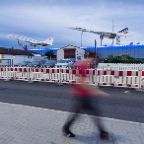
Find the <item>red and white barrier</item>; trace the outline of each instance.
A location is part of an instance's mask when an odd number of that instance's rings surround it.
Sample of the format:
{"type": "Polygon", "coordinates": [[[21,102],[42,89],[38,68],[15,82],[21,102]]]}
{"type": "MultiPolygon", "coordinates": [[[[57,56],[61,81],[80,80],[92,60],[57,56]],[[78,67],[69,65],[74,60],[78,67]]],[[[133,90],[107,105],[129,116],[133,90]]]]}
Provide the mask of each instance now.
{"type": "Polygon", "coordinates": [[[138,88],[139,84],[139,71],[122,71],[106,70],[98,70],[98,77],[97,75],[98,79],[99,85],[108,86],[121,87],[125,87],[138,88]]]}
{"type": "MultiPolygon", "coordinates": [[[[79,80],[82,72],[80,69],[76,69],[56,68],[38,68],[20,67],[0,67],[0,79],[7,79],[7,80],[11,79],[15,80],[32,81],[30,82],[37,81],[49,82],[64,83],[79,83],[79,80]]],[[[109,86],[120,87],[139,88],[144,88],[144,71],[139,71],[137,70],[133,71],[129,71],[123,70],[125,71],[119,70],[102,70],[88,69],[86,70],[87,80],[88,84],[92,85],[109,86]]]]}
{"type": "Polygon", "coordinates": [[[58,68],[43,68],[42,70],[41,68],[42,78],[41,80],[44,82],[55,82],[60,83],[60,69],[58,68]]]}

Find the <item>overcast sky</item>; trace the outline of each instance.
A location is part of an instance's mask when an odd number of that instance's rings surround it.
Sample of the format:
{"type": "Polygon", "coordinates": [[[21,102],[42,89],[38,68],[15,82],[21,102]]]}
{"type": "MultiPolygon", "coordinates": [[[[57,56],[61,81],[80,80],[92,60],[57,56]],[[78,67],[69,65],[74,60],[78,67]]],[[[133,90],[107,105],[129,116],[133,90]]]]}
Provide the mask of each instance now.
{"type": "MultiPolygon", "coordinates": [[[[121,43],[124,44],[128,44],[133,41],[135,43],[139,42],[144,44],[144,40],[143,36],[144,30],[143,23],[144,25],[144,1],[142,0],[107,0],[42,0],[38,1],[34,0],[1,0],[0,3],[0,46],[16,46],[16,42],[12,40],[8,40],[4,38],[4,35],[9,34],[19,34],[34,38],[40,40],[50,37],[54,37],[54,43],[53,47],[60,47],[68,44],[72,44],[80,46],[80,32],[74,31],[67,28],[76,26],[99,31],[112,31],[112,19],[115,26],[114,31],[116,32],[125,27],[129,27],[129,34],[130,36],[126,38],[122,38],[121,43]]],[[[94,46],[94,39],[97,39],[99,45],[99,37],[96,35],[85,33],[83,37],[83,46],[94,46]]],[[[104,44],[111,44],[111,40],[104,39],[104,44]]]]}

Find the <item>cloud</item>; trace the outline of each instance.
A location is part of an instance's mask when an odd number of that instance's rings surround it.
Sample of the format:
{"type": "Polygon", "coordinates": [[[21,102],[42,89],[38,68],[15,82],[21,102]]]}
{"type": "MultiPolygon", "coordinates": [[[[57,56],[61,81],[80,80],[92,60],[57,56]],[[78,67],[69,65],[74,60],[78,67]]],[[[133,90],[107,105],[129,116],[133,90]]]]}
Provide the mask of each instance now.
{"type": "Polygon", "coordinates": [[[77,6],[90,5],[94,5],[101,4],[106,5],[110,4],[108,5],[116,4],[131,5],[141,3],[143,3],[143,0],[139,0],[133,1],[129,0],[125,1],[127,0],[116,0],[118,1],[112,0],[82,0],[84,1],[78,0],[68,0],[70,1],[66,0],[43,0],[39,1],[31,0],[23,0],[25,1],[17,0],[12,0],[14,1],[8,0],[3,0],[5,1],[1,1],[0,3],[4,5],[11,4],[15,5],[16,4],[36,4],[41,5],[39,4],[48,5],[67,5],[65,6],[73,5],[77,6]]]}
{"type": "MultiPolygon", "coordinates": [[[[144,14],[142,5],[132,3],[124,3],[124,1],[118,2],[113,1],[115,0],[106,1],[100,2],[102,1],[93,1],[95,0],[90,1],[84,0],[83,2],[74,0],[72,1],[60,0],[62,1],[50,0],[43,0],[39,2],[35,2],[34,0],[29,0],[31,1],[26,0],[23,2],[19,0],[14,0],[12,4],[10,0],[5,0],[0,7],[1,11],[0,12],[1,21],[0,19],[0,31],[5,34],[10,33],[15,33],[33,37],[37,39],[43,39],[49,36],[53,36],[55,39],[55,44],[75,43],[78,44],[80,43],[80,32],[72,31],[67,28],[73,26],[78,26],[98,31],[112,31],[112,19],[114,20],[115,26],[115,31],[119,30],[126,26],[130,27],[130,33],[134,33],[134,37],[127,38],[127,42],[132,41],[138,38],[138,41],[142,41],[143,37],[139,34],[144,32],[142,23],[143,23],[142,15],[144,14]],[[6,4],[11,3],[11,6],[6,4]]],[[[85,33],[83,37],[83,43],[86,45],[93,45],[94,38],[98,38],[98,36],[90,34],[85,33]]],[[[105,39],[104,42],[107,43],[111,43],[111,41],[105,39]]]]}

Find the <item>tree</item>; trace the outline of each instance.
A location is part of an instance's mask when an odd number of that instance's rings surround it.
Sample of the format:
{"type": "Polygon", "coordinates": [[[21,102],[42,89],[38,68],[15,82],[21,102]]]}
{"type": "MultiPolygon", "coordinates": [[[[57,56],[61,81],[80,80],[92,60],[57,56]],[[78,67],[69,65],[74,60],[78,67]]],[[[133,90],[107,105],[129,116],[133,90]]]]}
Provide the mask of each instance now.
{"type": "Polygon", "coordinates": [[[53,51],[48,51],[45,53],[45,57],[46,55],[48,59],[50,59],[54,57],[55,56],[53,51]]]}
{"type": "Polygon", "coordinates": [[[87,58],[88,57],[90,52],[89,51],[85,51],[85,57],[87,58]]]}
{"type": "Polygon", "coordinates": [[[109,55],[111,56],[107,56],[109,57],[103,61],[106,63],[142,63],[142,61],[138,59],[136,59],[128,55],[115,56],[109,55]]]}

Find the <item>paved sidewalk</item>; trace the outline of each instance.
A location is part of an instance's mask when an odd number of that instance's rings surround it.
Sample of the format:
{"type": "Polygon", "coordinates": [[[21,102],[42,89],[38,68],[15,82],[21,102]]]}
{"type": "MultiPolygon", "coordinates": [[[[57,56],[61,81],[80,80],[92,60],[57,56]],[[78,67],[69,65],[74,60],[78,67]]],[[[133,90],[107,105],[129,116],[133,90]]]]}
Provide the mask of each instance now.
{"type": "MultiPolygon", "coordinates": [[[[57,111],[53,110],[46,109],[27,106],[19,105],[14,104],[0,103],[0,144],[106,144],[106,142],[101,141],[98,136],[98,133],[90,118],[85,115],[82,115],[83,118],[74,125],[73,130],[73,131],[77,136],[76,138],[72,139],[64,137],[61,132],[61,128],[64,123],[66,118],[67,118],[68,112],[57,111]]],[[[127,121],[108,118],[103,118],[103,120],[107,128],[114,136],[117,140],[116,144],[144,144],[144,124],[142,123],[133,122],[127,121]]]]}

